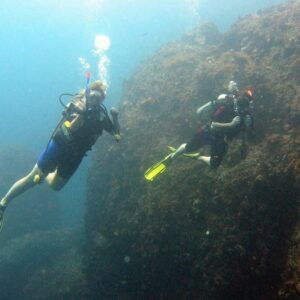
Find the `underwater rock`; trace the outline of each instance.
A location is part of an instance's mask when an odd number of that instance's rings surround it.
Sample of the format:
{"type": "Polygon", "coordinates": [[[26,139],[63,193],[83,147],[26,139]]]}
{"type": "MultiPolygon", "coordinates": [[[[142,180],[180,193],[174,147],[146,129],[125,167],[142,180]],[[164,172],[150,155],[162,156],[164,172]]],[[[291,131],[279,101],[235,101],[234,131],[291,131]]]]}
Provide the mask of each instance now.
{"type": "Polygon", "coordinates": [[[0,295],[0,299],[7,300],[15,299],[13,300],[64,299],[84,299],[85,289],[85,283],[83,273],[83,262],[79,247],[82,247],[82,237],[80,233],[75,230],[55,230],[51,231],[43,231],[25,235],[21,237],[9,241],[5,246],[0,249],[0,278],[1,284],[0,295]]]}
{"type": "MultiPolygon", "coordinates": [[[[300,243],[295,237],[298,230],[300,132],[298,122],[300,91],[297,67],[298,62],[300,0],[289,2],[241,19],[225,34],[208,42],[203,37],[203,30],[199,28],[176,42],[164,46],[152,57],[142,65],[125,85],[120,111],[124,139],[117,145],[111,145],[111,140],[104,138],[96,147],[91,168],[89,172],[86,222],[88,264],[86,271],[90,299],[275,299],[286,299],[289,277],[294,276],[293,294],[299,296],[297,285],[300,281],[296,272],[289,272],[289,244],[295,242],[298,248],[300,243]],[[167,145],[177,146],[189,140],[197,126],[195,111],[202,104],[217,97],[233,78],[243,87],[250,85],[255,88],[255,134],[249,142],[248,156],[245,160],[237,159],[237,144],[233,141],[226,159],[217,171],[211,171],[199,163],[183,158],[177,160],[161,178],[150,184],[144,180],[143,173],[151,165],[168,154],[167,145]],[[126,257],[130,257],[130,263],[123,263],[126,257]]],[[[299,254],[293,260],[299,269],[299,254]]]]}

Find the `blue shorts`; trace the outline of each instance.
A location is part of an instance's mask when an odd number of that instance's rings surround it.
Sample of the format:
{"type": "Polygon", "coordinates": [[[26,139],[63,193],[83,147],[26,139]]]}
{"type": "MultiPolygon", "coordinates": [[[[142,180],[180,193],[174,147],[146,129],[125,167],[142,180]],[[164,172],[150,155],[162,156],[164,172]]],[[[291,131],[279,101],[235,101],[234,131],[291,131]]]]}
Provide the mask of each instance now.
{"type": "Polygon", "coordinates": [[[40,169],[44,174],[48,174],[54,172],[57,168],[57,173],[61,178],[69,179],[74,173],[77,169],[81,162],[85,154],[79,154],[75,153],[69,148],[56,142],[55,140],[51,139],[47,147],[40,155],[38,159],[37,164],[40,169]]]}

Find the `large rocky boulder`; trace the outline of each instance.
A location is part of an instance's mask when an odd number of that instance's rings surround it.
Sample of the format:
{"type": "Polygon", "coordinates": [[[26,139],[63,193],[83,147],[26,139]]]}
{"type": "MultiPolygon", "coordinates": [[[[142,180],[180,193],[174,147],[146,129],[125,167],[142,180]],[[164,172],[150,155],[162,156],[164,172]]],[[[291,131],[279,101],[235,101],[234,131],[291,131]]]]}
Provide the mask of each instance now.
{"type": "Polygon", "coordinates": [[[300,172],[299,152],[300,148],[300,69],[299,65],[300,43],[299,19],[300,15],[300,0],[295,0],[241,19],[223,36],[210,24],[198,28],[181,39],[162,48],[151,58],[139,67],[130,80],[124,83],[124,95],[120,106],[123,139],[117,146],[108,138],[103,138],[96,148],[89,176],[86,221],[86,232],[88,240],[88,258],[87,275],[91,299],[270,299],[299,297],[299,277],[291,265],[298,258],[289,248],[291,244],[296,243],[299,254],[298,211],[300,172]],[[167,154],[167,145],[177,146],[189,140],[197,126],[195,112],[196,108],[225,90],[228,81],[234,79],[242,86],[252,85],[255,90],[255,132],[248,145],[248,156],[244,161],[239,158],[238,141],[232,141],[228,155],[218,171],[212,171],[197,162],[182,158],[173,163],[167,172],[153,183],[146,182],[143,177],[144,170],[167,154]]]}
{"type": "Polygon", "coordinates": [[[43,231],[26,234],[12,240],[0,249],[0,279],[1,283],[0,298],[4,300],[33,300],[74,299],[86,299],[84,295],[86,294],[85,287],[86,286],[83,274],[83,253],[79,250],[82,246],[82,233],[78,229],[74,230],[61,230],[43,231]]]}

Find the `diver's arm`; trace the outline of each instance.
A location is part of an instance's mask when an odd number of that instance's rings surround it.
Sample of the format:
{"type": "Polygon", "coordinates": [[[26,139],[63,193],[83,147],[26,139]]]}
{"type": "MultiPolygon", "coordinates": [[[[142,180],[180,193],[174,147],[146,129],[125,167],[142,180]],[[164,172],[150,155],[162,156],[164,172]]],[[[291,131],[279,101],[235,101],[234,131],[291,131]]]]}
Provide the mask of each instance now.
{"type": "Polygon", "coordinates": [[[236,116],[232,121],[228,123],[224,123],[212,122],[211,125],[211,129],[214,130],[218,131],[236,128],[237,127],[241,124],[241,118],[240,116],[236,116]]]}
{"type": "Polygon", "coordinates": [[[106,131],[115,138],[115,139],[118,143],[120,139],[120,127],[118,119],[118,111],[114,108],[112,108],[110,112],[112,117],[112,120],[110,119],[108,115],[107,115],[104,127],[105,131],[106,131]]]}
{"type": "Polygon", "coordinates": [[[110,111],[112,117],[112,121],[115,133],[119,135],[120,135],[120,126],[118,116],[119,113],[117,109],[113,107],[112,107],[110,111]]]}
{"type": "Polygon", "coordinates": [[[219,105],[224,105],[228,104],[229,101],[232,101],[232,95],[228,94],[220,94],[217,99],[217,100],[210,101],[205,104],[197,109],[197,114],[202,122],[203,120],[203,113],[208,111],[206,110],[209,109],[211,114],[212,114],[214,109],[219,105]]]}
{"type": "Polygon", "coordinates": [[[198,116],[201,121],[203,120],[203,116],[204,110],[205,112],[207,108],[208,109],[212,110],[213,108],[213,101],[210,101],[200,107],[198,108],[196,112],[198,116]]]}

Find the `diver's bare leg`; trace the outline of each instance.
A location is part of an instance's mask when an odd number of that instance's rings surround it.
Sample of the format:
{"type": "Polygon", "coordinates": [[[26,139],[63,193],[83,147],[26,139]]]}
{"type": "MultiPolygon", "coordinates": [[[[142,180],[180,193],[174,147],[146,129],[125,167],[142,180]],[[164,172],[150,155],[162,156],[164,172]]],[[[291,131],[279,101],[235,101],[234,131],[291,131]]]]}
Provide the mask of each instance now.
{"type": "Polygon", "coordinates": [[[210,166],[211,157],[209,156],[200,156],[196,159],[203,162],[209,166],[210,166]]]}
{"type": "Polygon", "coordinates": [[[51,173],[46,177],[46,181],[51,188],[56,191],[58,191],[62,189],[68,181],[70,179],[66,179],[58,175],[57,170],[55,172],[51,173]]]}
{"type": "Polygon", "coordinates": [[[26,176],[22,178],[15,183],[14,183],[5,196],[1,199],[0,204],[0,205],[5,206],[13,199],[15,198],[40,182],[43,177],[45,177],[43,173],[39,168],[37,164],[36,164],[30,173],[26,176]]]}

